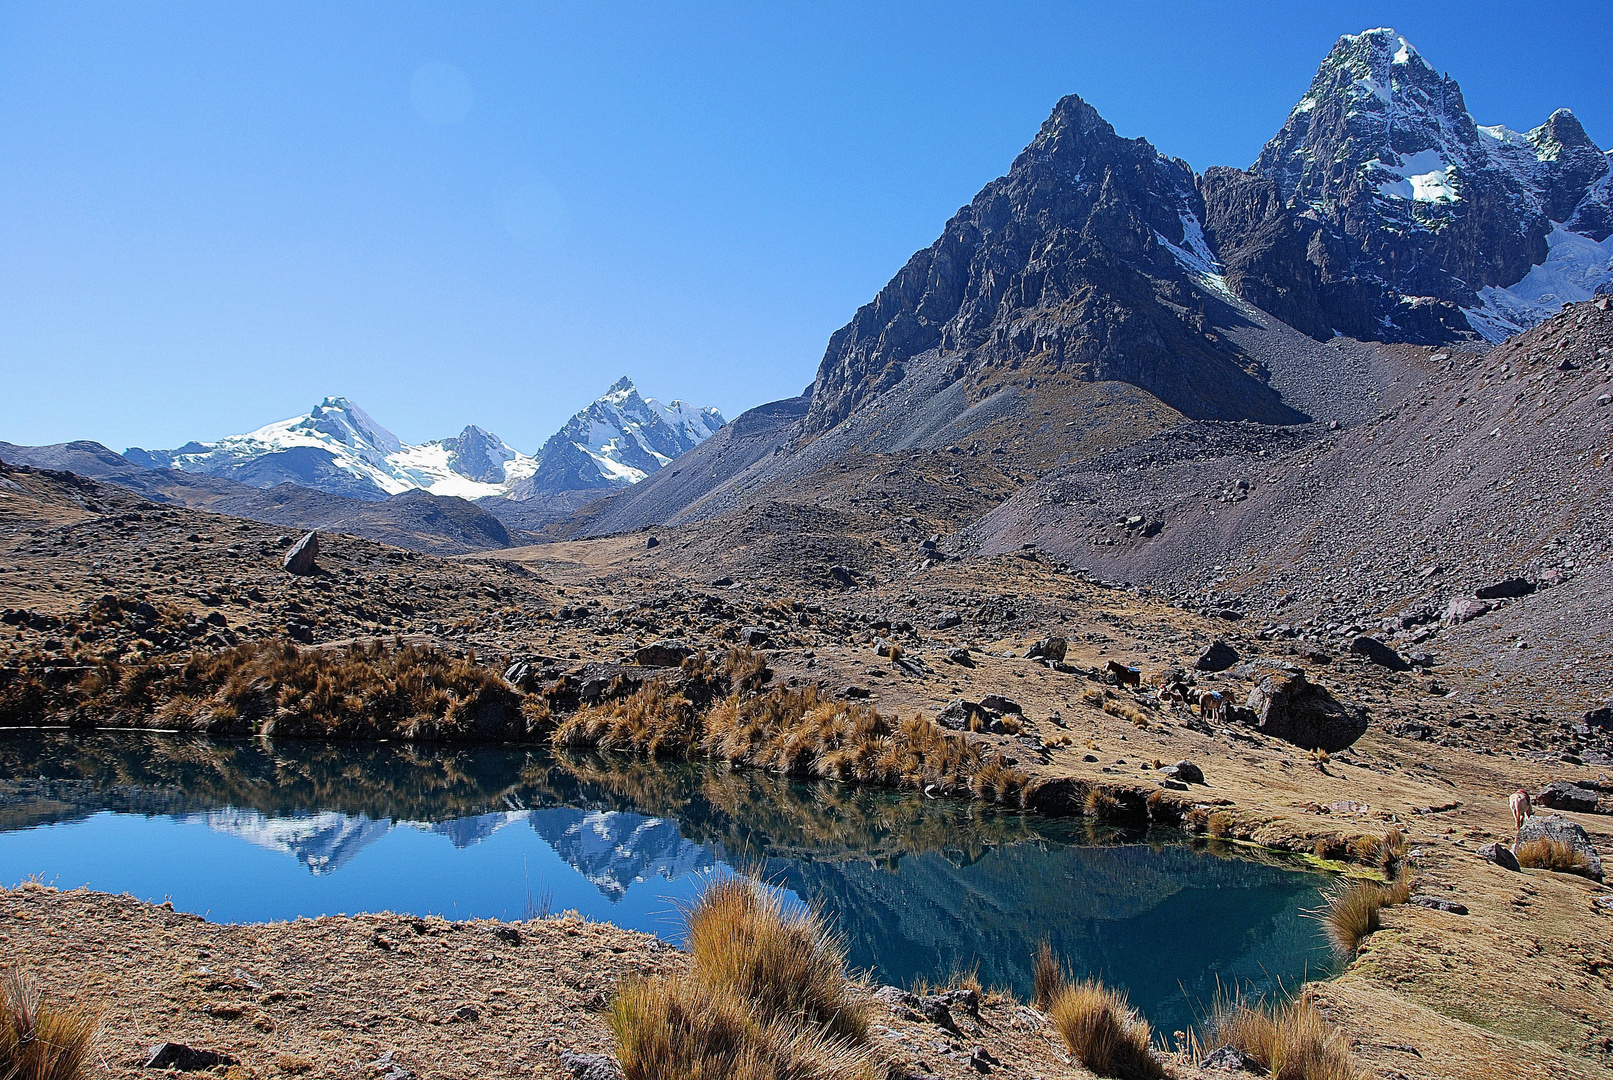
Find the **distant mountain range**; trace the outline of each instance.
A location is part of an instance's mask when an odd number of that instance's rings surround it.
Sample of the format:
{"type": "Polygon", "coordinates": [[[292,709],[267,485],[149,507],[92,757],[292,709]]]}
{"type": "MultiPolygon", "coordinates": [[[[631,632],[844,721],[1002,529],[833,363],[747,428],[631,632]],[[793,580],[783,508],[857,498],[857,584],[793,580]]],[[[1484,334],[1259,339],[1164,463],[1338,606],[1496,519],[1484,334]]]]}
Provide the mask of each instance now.
{"type": "Polygon", "coordinates": [[[329,396],[309,413],[211,443],[192,442],[173,450],[127,449],[123,457],[145,469],[169,469],[223,478],[261,489],[287,483],[356,499],[381,500],[412,490],[468,499],[499,498],[530,499],[549,494],[621,487],[641,480],[724,426],[725,420],[716,408],[698,409],[676,399],[667,404],[641,397],[630,379],[623,377],[601,397],[573,416],[534,457],[520,453],[491,432],[471,424],[456,437],[412,445],[405,444],[350,399],[329,396]]]}

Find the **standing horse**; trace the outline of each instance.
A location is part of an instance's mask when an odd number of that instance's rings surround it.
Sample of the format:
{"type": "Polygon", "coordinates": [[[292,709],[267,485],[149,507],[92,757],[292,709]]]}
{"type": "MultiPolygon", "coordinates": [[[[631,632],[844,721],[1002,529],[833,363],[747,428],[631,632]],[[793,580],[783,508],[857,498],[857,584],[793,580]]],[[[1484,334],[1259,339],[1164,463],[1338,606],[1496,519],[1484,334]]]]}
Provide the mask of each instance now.
{"type": "Polygon", "coordinates": [[[1532,815],[1532,806],[1530,797],[1525,789],[1521,788],[1511,795],[1509,802],[1515,822],[1515,832],[1521,831],[1521,827],[1525,820],[1532,815]]]}
{"type": "Polygon", "coordinates": [[[1198,698],[1198,703],[1201,715],[1205,720],[1219,722],[1223,720],[1226,704],[1226,696],[1220,691],[1203,691],[1198,698]]]}
{"type": "Polygon", "coordinates": [[[1141,672],[1138,668],[1128,666],[1114,660],[1109,660],[1105,668],[1106,672],[1115,676],[1118,685],[1140,687],[1141,683],[1141,672]]]}

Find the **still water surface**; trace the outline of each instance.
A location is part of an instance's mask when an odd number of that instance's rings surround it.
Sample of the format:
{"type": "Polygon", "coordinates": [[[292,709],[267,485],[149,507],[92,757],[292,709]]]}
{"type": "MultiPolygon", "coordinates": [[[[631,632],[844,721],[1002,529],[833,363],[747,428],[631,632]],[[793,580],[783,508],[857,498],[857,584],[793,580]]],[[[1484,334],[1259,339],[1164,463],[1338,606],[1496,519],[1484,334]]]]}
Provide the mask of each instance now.
{"type": "Polygon", "coordinates": [[[229,923],[372,911],[510,918],[566,909],[678,941],[677,905],[694,897],[705,875],[736,869],[760,873],[825,911],[849,940],[852,962],[887,982],[935,981],[977,964],[981,981],[1030,993],[1030,953],[1044,937],[1078,970],[1120,986],[1166,1032],[1185,1027],[1221,983],[1263,990],[1327,972],[1326,940],[1304,910],[1316,906],[1323,879],[1289,864],[1191,846],[1179,836],[1094,830],[1088,823],[712,767],[550,755],[533,749],[210,740],[148,734],[0,731],[0,885],[32,877],[49,884],[132,894],[229,923]]]}

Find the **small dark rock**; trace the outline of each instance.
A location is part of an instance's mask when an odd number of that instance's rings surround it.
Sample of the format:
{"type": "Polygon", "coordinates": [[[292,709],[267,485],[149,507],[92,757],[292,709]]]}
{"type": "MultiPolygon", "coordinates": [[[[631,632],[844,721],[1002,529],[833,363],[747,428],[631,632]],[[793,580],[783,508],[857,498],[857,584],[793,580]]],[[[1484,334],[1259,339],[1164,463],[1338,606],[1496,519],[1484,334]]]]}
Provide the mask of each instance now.
{"type": "Polygon", "coordinates": [[[619,1065],[613,1058],[604,1054],[578,1054],[562,1050],[558,1056],[562,1064],[572,1071],[577,1080],[622,1080],[623,1074],[619,1065]]]}
{"type": "Polygon", "coordinates": [[[1205,780],[1202,770],[1195,764],[1185,759],[1161,770],[1167,777],[1180,781],[1186,784],[1204,784],[1205,780]]]}
{"type": "Polygon", "coordinates": [[[930,624],[932,630],[943,630],[958,626],[963,622],[961,615],[953,610],[940,610],[930,624]]]}
{"type": "Polygon", "coordinates": [[[953,730],[965,731],[969,729],[969,716],[984,714],[980,703],[960,698],[952,701],[937,714],[936,721],[940,726],[953,730]]]}
{"type": "Polygon", "coordinates": [[[474,1006],[468,1005],[462,1005],[455,1010],[453,1014],[453,1019],[466,1022],[473,1022],[479,1020],[480,1012],[474,1006]]]}
{"type": "Polygon", "coordinates": [[[725,588],[734,585],[734,578],[727,576],[723,576],[714,580],[710,583],[712,587],[725,588]]]}
{"type": "Polygon", "coordinates": [[[747,626],[741,628],[738,633],[739,644],[754,648],[764,648],[770,643],[770,633],[766,628],[757,626],[747,626]]]}
{"type": "Polygon", "coordinates": [[[949,650],[946,654],[946,659],[953,664],[973,668],[975,665],[968,648],[960,647],[949,650]]]}
{"type": "Polygon", "coordinates": [[[645,644],[634,652],[634,663],[640,666],[665,668],[678,666],[693,653],[693,649],[683,642],[670,639],[645,644]]]}
{"type": "Polygon", "coordinates": [[[1372,662],[1395,671],[1407,671],[1412,666],[1393,649],[1378,639],[1364,635],[1353,638],[1350,645],[1350,651],[1354,654],[1363,656],[1372,662]]]}
{"type": "Polygon", "coordinates": [[[1409,903],[1427,908],[1451,913],[1459,915],[1468,915],[1468,908],[1461,903],[1432,896],[1419,894],[1411,897],[1409,903]]]}
{"type": "Polygon", "coordinates": [[[305,576],[312,574],[316,571],[316,561],[319,551],[318,535],[316,531],[310,531],[294,544],[287,552],[283,560],[283,568],[292,575],[305,576]]]}
{"type": "Polygon", "coordinates": [[[1509,578],[1475,589],[1475,597],[1481,600],[1522,597],[1533,593],[1536,589],[1536,584],[1521,578],[1509,578]]]}
{"type": "Polygon", "coordinates": [[[1494,863],[1504,869],[1515,872],[1521,871],[1521,867],[1516,857],[1508,846],[1496,843],[1490,843],[1479,848],[1476,853],[1479,857],[1485,861],[1494,863]]]}
{"type": "Polygon", "coordinates": [[[1195,662],[1195,668],[1202,671],[1217,672],[1231,668],[1240,658],[1238,651],[1225,641],[1217,639],[1205,650],[1195,662]]]}
{"type": "Polygon", "coordinates": [[[843,585],[853,587],[858,584],[855,573],[850,569],[841,565],[831,566],[829,573],[833,579],[843,585]]]}
{"type": "Polygon", "coordinates": [[[180,1043],[165,1042],[150,1047],[144,1067],[150,1069],[175,1069],[188,1072],[206,1070],[216,1066],[237,1064],[236,1058],[214,1051],[195,1049],[180,1043]]]}
{"type": "Polygon", "coordinates": [[[870,690],[864,687],[853,685],[848,685],[842,689],[841,693],[843,697],[861,699],[870,697],[870,690]]]}
{"type": "Polygon", "coordinates": [[[1054,635],[1044,637],[1034,644],[1026,653],[1027,658],[1059,662],[1065,659],[1068,646],[1068,642],[1066,638],[1054,635]]]}
{"type": "Polygon", "coordinates": [[[511,926],[498,926],[493,931],[493,936],[499,940],[508,944],[519,945],[523,944],[523,937],[518,928],[511,926]]]}
{"type": "Polygon", "coordinates": [[[1242,1050],[1227,1044],[1219,1048],[1197,1063],[1200,1070],[1244,1071],[1263,1076],[1266,1070],[1242,1050]]]}
{"type": "Polygon", "coordinates": [[[1023,711],[1021,705],[1016,701],[1001,695],[994,694],[983,697],[979,706],[986,711],[1000,715],[1009,713],[1022,715],[1023,711]]]}
{"type": "Polygon", "coordinates": [[[660,546],[660,540],[654,536],[647,537],[646,546],[647,549],[652,549],[660,546]]]}

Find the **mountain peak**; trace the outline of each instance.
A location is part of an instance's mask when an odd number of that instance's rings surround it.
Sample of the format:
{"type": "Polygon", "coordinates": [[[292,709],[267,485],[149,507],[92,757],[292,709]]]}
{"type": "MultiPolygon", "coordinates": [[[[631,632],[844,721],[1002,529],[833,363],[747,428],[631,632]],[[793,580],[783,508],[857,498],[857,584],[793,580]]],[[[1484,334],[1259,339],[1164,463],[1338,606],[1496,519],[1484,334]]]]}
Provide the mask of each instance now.
{"type": "Polygon", "coordinates": [[[632,380],[628,376],[624,375],[608,388],[607,394],[617,394],[635,391],[636,387],[632,380]]]}

